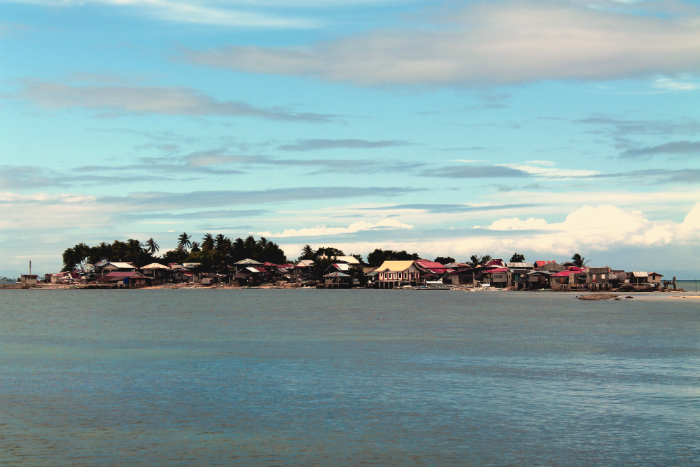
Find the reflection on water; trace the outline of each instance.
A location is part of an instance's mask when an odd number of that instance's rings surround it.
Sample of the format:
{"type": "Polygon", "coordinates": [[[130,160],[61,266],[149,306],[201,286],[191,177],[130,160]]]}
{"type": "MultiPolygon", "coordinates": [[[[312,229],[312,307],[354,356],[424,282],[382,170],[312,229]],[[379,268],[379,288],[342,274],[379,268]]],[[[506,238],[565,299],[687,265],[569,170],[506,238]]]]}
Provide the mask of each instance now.
{"type": "Polygon", "coordinates": [[[697,465],[700,458],[700,301],[581,302],[569,294],[378,291],[267,290],[67,291],[4,291],[0,297],[0,465],[361,465],[697,465]]]}

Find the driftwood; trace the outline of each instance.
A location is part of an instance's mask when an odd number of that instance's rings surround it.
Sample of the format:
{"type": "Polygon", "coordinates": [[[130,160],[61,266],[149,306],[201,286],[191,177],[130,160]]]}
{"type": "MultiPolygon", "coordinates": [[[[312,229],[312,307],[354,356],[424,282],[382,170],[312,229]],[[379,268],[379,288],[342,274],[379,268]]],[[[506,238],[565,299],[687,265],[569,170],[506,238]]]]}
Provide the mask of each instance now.
{"type": "Polygon", "coordinates": [[[614,294],[602,293],[595,293],[591,294],[578,296],[576,297],[580,300],[603,300],[616,299],[620,296],[614,294]]]}

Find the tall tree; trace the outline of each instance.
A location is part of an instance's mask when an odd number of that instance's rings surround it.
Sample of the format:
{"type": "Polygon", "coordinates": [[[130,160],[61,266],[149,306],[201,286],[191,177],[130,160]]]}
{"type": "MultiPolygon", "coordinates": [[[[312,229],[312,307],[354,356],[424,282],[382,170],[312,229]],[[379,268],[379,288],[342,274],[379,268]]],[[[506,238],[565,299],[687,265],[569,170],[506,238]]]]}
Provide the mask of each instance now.
{"type": "Polygon", "coordinates": [[[524,262],[525,260],[525,256],[519,253],[514,253],[511,258],[510,261],[511,262],[524,262]]]}
{"type": "Polygon", "coordinates": [[[195,242],[197,241],[191,243],[191,253],[199,253],[201,250],[199,243],[199,242],[195,242]]]}
{"type": "Polygon", "coordinates": [[[311,246],[307,244],[302,249],[302,253],[300,257],[299,256],[299,260],[314,260],[317,256],[316,252],[311,246]]]}
{"type": "Polygon", "coordinates": [[[147,250],[149,254],[153,255],[159,251],[159,246],[157,242],[151,237],[145,243],[147,250]]]}
{"type": "Polygon", "coordinates": [[[447,256],[449,257],[438,257],[433,261],[444,265],[445,264],[455,263],[455,259],[451,257],[447,256]]]}
{"type": "Polygon", "coordinates": [[[572,257],[571,259],[575,266],[582,267],[588,262],[578,253],[575,253],[572,257]]]}
{"type": "Polygon", "coordinates": [[[183,232],[178,238],[178,247],[183,250],[191,246],[191,236],[189,235],[185,232],[183,232]]]}
{"type": "Polygon", "coordinates": [[[214,238],[211,233],[206,233],[203,238],[202,241],[201,246],[202,250],[206,251],[210,251],[214,249],[215,247],[215,242],[214,238]]]}

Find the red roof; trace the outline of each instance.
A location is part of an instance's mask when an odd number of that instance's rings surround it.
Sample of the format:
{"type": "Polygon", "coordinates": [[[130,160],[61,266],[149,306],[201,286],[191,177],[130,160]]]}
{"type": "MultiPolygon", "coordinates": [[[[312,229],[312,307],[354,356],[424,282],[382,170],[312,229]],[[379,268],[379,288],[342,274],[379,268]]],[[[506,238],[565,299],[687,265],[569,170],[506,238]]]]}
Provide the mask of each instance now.
{"type": "Polygon", "coordinates": [[[279,266],[275,264],[270,262],[266,262],[262,264],[262,266],[267,267],[277,267],[279,266]]]}
{"type": "Polygon", "coordinates": [[[439,274],[446,272],[447,268],[443,264],[428,260],[420,259],[415,261],[421,267],[425,269],[429,270],[434,273],[439,274]]]}
{"type": "Polygon", "coordinates": [[[499,268],[491,269],[487,271],[484,272],[486,273],[504,273],[509,271],[509,269],[504,267],[503,268],[499,268]]]}
{"type": "Polygon", "coordinates": [[[483,266],[488,267],[504,267],[506,266],[503,260],[501,259],[492,259],[483,266]]]}
{"type": "Polygon", "coordinates": [[[563,277],[567,276],[567,277],[571,274],[577,273],[578,271],[569,270],[565,270],[552,275],[549,277],[563,277]]]}
{"type": "Polygon", "coordinates": [[[551,260],[553,261],[535,261],[535,265],[537,269],[538,268],[545,265],[550,263],[554,263],[555,261],[551,260]]]}

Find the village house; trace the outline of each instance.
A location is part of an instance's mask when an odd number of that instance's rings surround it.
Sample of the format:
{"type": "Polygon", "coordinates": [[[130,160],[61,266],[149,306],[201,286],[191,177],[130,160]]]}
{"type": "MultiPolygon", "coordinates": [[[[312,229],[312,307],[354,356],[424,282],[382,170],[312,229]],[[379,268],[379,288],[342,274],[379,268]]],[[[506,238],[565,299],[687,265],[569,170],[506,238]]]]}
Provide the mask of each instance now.
{"type": "Polygon", "coordinates": [[[655,272],[652,272],[648,274],[648,283],[653,285],[655,287],[660,287],[661,285],[663,275],[660,274],[655,272]]]}
{"type": "Polygon", "coordinates": [[[328,288],[352,288],[352,278],[350,275],[340,272],[336,271],[330,273],[323,276],[325,281],[325,286],[328,288]]]}
{"type": "Polygon", "coordinates": [[[170,268],[161,264],[157,263],[152,263],[141,268],[145,276],[151,277],[151,283],[154,285],[162,285],[165,281],[169,274],[171,270],[170,268]]]}
{"type": "Polygon", "coordinates": [[[142,287],[147,285],[147,277],[137,272],[121,271],[115,271],[104,275],[97,279],[97,282],[117,284],[117,285],[131,288],[134,287],[142,287]]]}
{"type": "Polygon", "coordinates": [[[376,282],[375,283],[380,289],[400,287],[406,285],[416,286],[421,277],[420,271],[416,266],[414,260],[407,260],[405,261],[384,261],[380,267],[375,271],[378,273],[376,282]]]}
{"type": "Polygon", "coordinates": [[[108,273],[115,272],[136,272],[136,267],[133,263],[125,262],[100,262],[95,265],[95,273],[103,276],[108,273]]]}
{"type": "Polygon", "coordinates": [[[647,285],[649,277],[648,273],[643,271],[632,271],[629,276],[629,283],[635,285],[647,285]]]}

